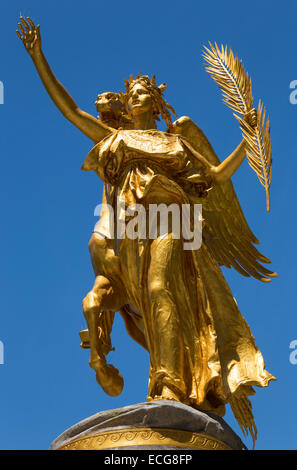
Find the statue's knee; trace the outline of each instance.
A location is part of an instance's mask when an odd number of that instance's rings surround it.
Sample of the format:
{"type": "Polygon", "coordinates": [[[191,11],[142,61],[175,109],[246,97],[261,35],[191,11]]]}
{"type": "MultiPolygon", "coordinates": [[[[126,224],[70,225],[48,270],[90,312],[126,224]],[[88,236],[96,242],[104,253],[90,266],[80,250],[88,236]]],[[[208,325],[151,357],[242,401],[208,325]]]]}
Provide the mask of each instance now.
{"type": "Polygon", "coordinates": [[[120,273],[120,262],[119,258],[115,253],[113,248],[112,241],[105,238],[97,237],[99,235],[93,234],[89,242],[89,250],[94,271],[96,275],[102,274],[108,276],[114,273],[120,273]]]}
{"type": "Polygon", "coordinates": [[[160,281],[151,281],[149,285],[149,292],[152,299],[161,298],[159,297],[164,296],[164,294],[166,291],[164,282],[160,281]]]}
{"type": "Polygon", "coordinates": [[[82,302],[83,306],[83,310],[85,314],[98,307],[99,305],[98,297],[92,289],[86,296],[85,296],[82,302]]]}
{"type": "Polygon", "coordinates": [[[101,309],[105,299],[107,297],[110,290],[111,289],[109,281],[107,279],[103,278],[102,280],[95,282],[95,284],[92,290],[87,294],[83,300],[83,311],[86,312],[96,309],[101,309]]]}
{"type": "Polygon", "coordinates": [[[102,275],[98,275],[95,280],[94,286],[92,290],[99,296],[104,294],[105,291],[109,291],[112,288],[110,280],[106,277],[102,275]]]}
{"type": "Polygon", "coordinates": [[[103,251],[107,249],[107,242],[106,238],[102,237],[95,233],[94,232],[89,241],[88,246],[91,255],[92,257],[92,254],[97,252],[99,251],[103,251]]]}

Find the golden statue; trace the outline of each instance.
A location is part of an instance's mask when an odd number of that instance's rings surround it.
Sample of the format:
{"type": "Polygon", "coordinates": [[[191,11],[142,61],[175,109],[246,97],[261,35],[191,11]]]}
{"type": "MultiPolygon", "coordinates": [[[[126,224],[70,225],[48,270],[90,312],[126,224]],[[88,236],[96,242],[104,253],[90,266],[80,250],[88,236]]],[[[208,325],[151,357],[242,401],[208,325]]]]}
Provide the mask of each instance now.
{"type": "Polygon", "coordinates": [[[170,225],[166,236],[148,237],[109,237],[111,230],[117,224],[108,211],[102,210],[99,225],[100,230],[95,230],[89,242],[90,253],[95,275],[95,284],[83,301],[83,311],[89,328],[81,333],[82,347],[90,347],[90,365],[96,372],[97,381],[108,395],[118,395],[123,389],[123,380],[119,371],[107,363],[105,357],[111,349],[110,335],[115,312],[119,311],[123,318],[129,335],[150,353],[150,374],[147,400],[176,400],[202,410],[210,410],[222,417],[225,412],[225,405],[229,402],[243,432],[250,432],[255,441],[256,429],[248,397],[254,394],[253,386],[265,387],[274,377],[266,371],[263,358],[221,271],[219,266],[233,267],[246,277],[252,276],[267,283],[275,274],[261,265],[270,261],[253,246],[258,242],[247,224],[230,179],[247,155],[250,163],[268,191],[271,177],[271,161],[267,127],[263,127],[262,108],[252,109],[251,85],[240,60],[229,51],[211,46],[205,56],[209,64],[208,69],[223,91],[226,103],[235,111],[243,114],[239,119],[244,138],[237,148],[221,163],[202,130],[189,117],[182,117],[172,123],[171,113],[175,114],[173,109],[164,99],[165,83],[157,87],[155,76],[151,79],[147,76],[130,77],[124,93],[101,93],[95,102],[100,115],[97,119],[81,110],[54,75],[42,51],[39,26],[35,26],[30,18],[21,19],[17,33],[29,54],[49,95],[63,115],[95,143],[81,168],[95,171],[104,183],[103,201],[116,210],[117,199],[125,200],[125,207],[141,204],[146,210],[153,204],[203,206],[203,242],[199,249],[185,250],[183,238],[176,238],[170,225]],[[239,70],[234,84],[230,76],[225,83],[219,69],[223,60],[239,70]],[[166,122],[167,132],[157,130],[156,122],[160,117],[166,122]],[[239,99],[232,98],[233,91],[239,99]]]}

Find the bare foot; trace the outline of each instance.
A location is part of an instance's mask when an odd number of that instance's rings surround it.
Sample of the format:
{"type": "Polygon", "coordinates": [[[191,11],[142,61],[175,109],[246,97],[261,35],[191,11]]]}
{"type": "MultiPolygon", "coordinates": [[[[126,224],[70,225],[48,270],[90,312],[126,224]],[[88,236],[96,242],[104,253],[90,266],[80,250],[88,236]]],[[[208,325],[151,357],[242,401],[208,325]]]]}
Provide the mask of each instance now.
{"type": "Polygon", "coordinates": [[[181,400],[179,396],[168,387],[165,384],[162,389],[162,391],[161,395],[156,395],[153,397],[148,397],[148,401],[165,400],[171,400],[181,402],[181,400]]]}
{"type": "Polygon", "coordinates": [[[106,360],[101,358],[98,355],[92,354],[89,363],[91,368],[93,368],[96,372],[96,377],[97,383],[101,386],[105,393],[111,396],[117,396],[121,393],[123,389],[124,381],[122,376],[118,369],[117,369],[112,365],[106,363],[106,360]]]}
{"type": "Polygon", "coordinates": [[[96,378],[97,382],[102,388],[104,392],[111,396],[117,396],[121,393],[123,389],[124,381],[122,376],[118,369],[116,369],[112,364],[106,364],[103,369],[97,370],[96,374],[96,378]]]}

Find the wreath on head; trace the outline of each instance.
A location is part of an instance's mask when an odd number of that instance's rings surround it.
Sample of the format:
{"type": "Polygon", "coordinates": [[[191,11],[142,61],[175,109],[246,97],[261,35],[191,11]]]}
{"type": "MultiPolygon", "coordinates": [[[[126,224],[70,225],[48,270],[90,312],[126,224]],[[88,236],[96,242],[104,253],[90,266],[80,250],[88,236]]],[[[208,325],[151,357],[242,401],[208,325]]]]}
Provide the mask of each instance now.
{"type": "Polygon", "coordinates": [[[167,103],[163,97],[163,93],[168,86],[164,83],[158,86],[156,84],[156,78],[154,74],[151,80],[147,75],[143,76],[139,73],[136,79],[134,79],[132,73],[129,79],[129,81],[125,79],[124,80],[126,87],[125,93],[120,92],[128,115],[131,116],[131,113],[129,109],[128,102],[130,97],[130,93],[133,88],[136,84],[140,84],[147,89],[152,98],[153,104],[153,119],[159,121],[160,121],[159,115],[163,118],[168,129],[172,124],[171,112],[176,118],[177,116],[173,107],[167,103]]]}

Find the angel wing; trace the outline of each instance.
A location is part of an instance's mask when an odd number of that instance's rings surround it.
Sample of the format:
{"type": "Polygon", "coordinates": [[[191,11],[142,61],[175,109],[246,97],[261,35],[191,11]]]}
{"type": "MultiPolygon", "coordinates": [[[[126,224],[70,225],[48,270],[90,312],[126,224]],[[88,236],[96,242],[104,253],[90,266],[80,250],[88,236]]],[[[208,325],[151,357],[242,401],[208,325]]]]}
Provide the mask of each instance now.
{"type": "MultiPolygon", "coordinates": [[[[203,242],[207,247],[219,265],[231,268],[231,266],[244,276],[248,277],[252,276],[264,282],[270,282],[272,277],[278,276],[277,274],[269,270],[260,263],[270,263],[270,260],[260,253],[254,245],[260,243],[251,230],[245,218],[233,186],[231,180],[229,180],[221,185],[216,185],[209,193],[203,202],[203,216],[204,220],[203,233],[203,242]]],[[[199,127],[188,117],[181,117],[170,127],[170,132],[176,133],[181,135],[188,140],[193,148],[207,159],[211,164],[218,165],[220,161],[207,138],[199,127]]]]}

